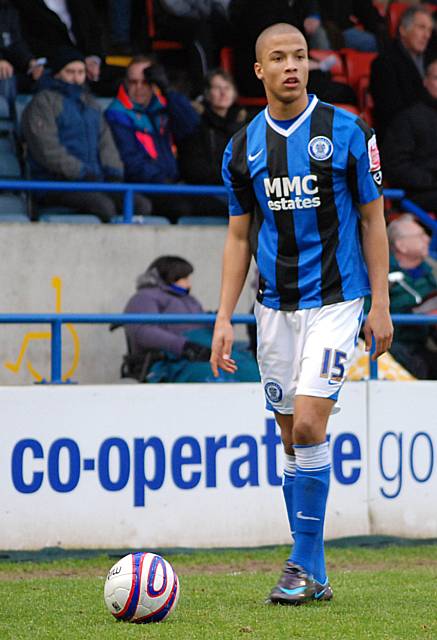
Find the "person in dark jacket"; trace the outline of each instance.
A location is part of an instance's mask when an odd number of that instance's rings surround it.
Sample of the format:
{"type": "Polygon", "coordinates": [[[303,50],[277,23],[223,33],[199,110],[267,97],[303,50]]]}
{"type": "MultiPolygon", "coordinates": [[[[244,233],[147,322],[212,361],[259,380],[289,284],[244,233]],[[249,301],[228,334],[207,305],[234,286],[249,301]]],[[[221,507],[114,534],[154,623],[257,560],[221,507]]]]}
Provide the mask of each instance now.
{"type": "Polygon", "coordinates": [[[327,30],[333,48],[349,47],[361,51],[377,51],[379,47],[386,39],[385,28],[385,21],[371,0],[323,0],[320,5],[322,22],[327,30]],[[360,28],[355,24],[358,20],[360,24],[360,28]]]}
{"type": "MultiPolygon", "coordinates": [[[[390,259],[390,313],[408,314],[420,310],[425,300],[434,296],[433,300],[437,300],[437,282],[426,259],[429,253],[430,238],[421,226],[409,215],[403,215],[388,225],[388,234],[391,252],[390,259]]],[[[437,379],[437,336],[436,325],[406,325],[397,327],[390,351],[397,361],[419,379],[437,379]]]]}
{"type": "Polygon", "coordinates": [[[424,79],[425,95],[421,101],[401,112],[388,127],[384,140],[382,151],[384,163],[385,176],[391,186],[405,189],[409,198],[427,210],[437,212],[437,60],[428,65],[424,79]]]}
{"type": "Polygon", "coordinates": [[[434,54],[427,49],[433,30],[433,21],[429,13],[425,8],[418,6],[407,8],[401,19],[398,36],[387,50],[375,59],[372,64],[370,82],[370,89],[374,102],[374,113],[377,135],[382,139],[388,126],[396,114],[413,104],[424,95],[423,81],[427,59],[434,54]]]}
{"type": "MultiPolygon", "coordinates": [[[[186,97],[170,88],[164,69],[147,56],[134,57],[127,69],[125,82],[121,85],[116,99],[110,104],[105,114],[124,164],[126,180],[131,182],[163,184],[173,184],[179,182],[180,176],[176,156],[179,145],[187,138],[195,132],[199,124],[199,116],[186,97]]],[[[203,213],[202,199],[151,195],[154,213],[165,215],[175,222],[179,216],[203,213]]]]}
{"type": "MultiPolygon", "coordinates": [[[[141,363],[146,357],[151,364],[147,372],[146,382],[215,382],[209,367],[211,330],[207,325],[186,323],[182,324],[127,324],[125,328],[131,362],[135,362],[137,373],[142,371],[141,363]]],[[[181,314],[195,314],[204,313],[201,303],[191,294],[191,276],[193,272],[193,264],[178,256],[161,256],[152,262],[147,269],[137,280],[137,292],[130,298],[124,313],[181,314]]],[[[237,381],[259,381],[259,376],[255,360],[249,352],[241,350],[236,358],[240,366],[237,381]]],[[[221,381],[228,380],[226,375],[221,381]]]]}
{"type": "Polygon", "coordinates": [[[3,95],[8,101],[12,105],[16,95],[16,74],[28,75],[35,81],[39,79],[43,73],[45,61],[36,59],[22,35],[18,12],[9,0],[0,0],[0,95],[3,95]]]}
{"type": "MultiPolygon", "coordinates": [[[[182,177],[186,182],[194,184],[219,185],[223,184],[221,173],[223,154],[229,140],[245,122],[247,117],[247,112],[236,104],[237,92],[232,76],[221,69],[216,69],[207,74],[205,81],[205,89],[202,101],[198,101],[195,105],[201,116],[200,123],[195,133],[184,140],[179,147],[178,161],[182,177]]],[[[223,215],[227,215],[227,205],[225,200],[221,201],[217,198],[210,203],[208,211],[223,215]]]]}
{"type": "MultiPolygon", "coordinates": [[[[22,132],[28,148],[32,178],[37,180],[106,181],[121,182],[123,177],[123,167],[109,127],[97,102],[86,90],[85,84],[86,76],[85,61],[79,51],[67,48],[60,50],[50,63],[55,75],[47,80],[45,89],[36,94],[24,110],[22,118],[22,132]]],[[[122,210],[122,195],[118,194],[72,191],[49,191],[39,197],[39,203],[48,206],[56,205],[70,207],[79,211],[97,215],[106,223],[122,210]]],[[[150,214],[150,203],[143,196],[135,195],[135,213],[142,215],[150,214]]]]}

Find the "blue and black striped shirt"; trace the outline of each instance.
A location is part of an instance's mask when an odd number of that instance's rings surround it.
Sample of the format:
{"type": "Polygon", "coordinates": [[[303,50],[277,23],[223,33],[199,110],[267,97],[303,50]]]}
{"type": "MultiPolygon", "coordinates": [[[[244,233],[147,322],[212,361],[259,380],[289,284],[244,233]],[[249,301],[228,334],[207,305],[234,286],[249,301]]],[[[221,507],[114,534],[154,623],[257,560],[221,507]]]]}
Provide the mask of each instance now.
{"type": "Polygon", "coordinates": [[[260,273],[258,302],[275,309],[290,310],[318,307],[364,296],[371,292],[360,239],[358,205],[369,203],[382,194],[382,177],[374,132],[357,116],[309,96],[309,103],[304,112],[284,130],[272,119],[267,108],[233,136],[226,149],[223,161],[223,178],[229,194],[230,215],[252,214],[250,244],[260,273]]]}

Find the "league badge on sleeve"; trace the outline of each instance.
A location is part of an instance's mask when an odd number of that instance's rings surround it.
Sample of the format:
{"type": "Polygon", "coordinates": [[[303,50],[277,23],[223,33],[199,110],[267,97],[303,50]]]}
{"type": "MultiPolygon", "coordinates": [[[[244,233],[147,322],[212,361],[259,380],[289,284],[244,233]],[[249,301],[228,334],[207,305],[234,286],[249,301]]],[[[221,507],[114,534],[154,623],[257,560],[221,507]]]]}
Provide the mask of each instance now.
{"type": "Polygon", "coordinates": [[[378,146],[377,147],[376,135],[374,134],[368,141],[367,145],[368,149],[369,164],[370,166],[369,171],[371,172],[380,171],[381,167],[380,160],[380,156],[378,146]]]}

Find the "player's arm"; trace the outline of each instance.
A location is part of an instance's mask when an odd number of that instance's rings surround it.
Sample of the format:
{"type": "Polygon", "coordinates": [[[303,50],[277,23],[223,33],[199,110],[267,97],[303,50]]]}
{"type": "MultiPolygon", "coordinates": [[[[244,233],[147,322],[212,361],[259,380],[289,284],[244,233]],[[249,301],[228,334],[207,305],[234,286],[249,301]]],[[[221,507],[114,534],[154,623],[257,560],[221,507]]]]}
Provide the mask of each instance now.
{"type": "Polygon", "coordinates": [[[393,336],[393,327],[390,316],[389,307],[388,279],[389,261],[389,253],[383,205],[383,196],[365,204],[360,205],[363,250],[368,271],[371,289],[371,307],[364,326],[364,332],[367,352],[371,349],[372,335],[375,340],[375,352],[371,359],[375,359],[390,348],[393,336]]]}
{"type": "Polygon", "coordinates": [[[250,213],[236,216],[230,216],[227,236],[224,248],[220,302],[215,324],[211,350],[211,366],[214,376],[218,377],[219,373],[218,368],[233,374],[237,368],[235,363],[231,358],[231,353],[234,336],[231,320],[232,315],[244,285],[250,264],[251,256],[249,239],[250,219],[250,213]]]}

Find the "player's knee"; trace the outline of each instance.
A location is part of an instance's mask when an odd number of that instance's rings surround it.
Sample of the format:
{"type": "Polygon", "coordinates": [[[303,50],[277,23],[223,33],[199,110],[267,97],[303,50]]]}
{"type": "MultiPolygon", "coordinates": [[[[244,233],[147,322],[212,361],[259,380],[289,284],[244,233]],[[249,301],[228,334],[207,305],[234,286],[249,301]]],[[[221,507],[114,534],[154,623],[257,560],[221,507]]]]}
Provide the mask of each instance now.
{"type": "Polygon", "coordinates": [[[294,444],[306,445],[313,444],[320,441],[320,430],[319,425],[315,424],[314,421],[302,417],[295,421],[293,432],[293,440],[294,444]]]}

